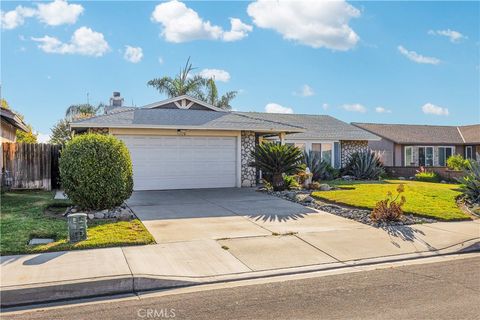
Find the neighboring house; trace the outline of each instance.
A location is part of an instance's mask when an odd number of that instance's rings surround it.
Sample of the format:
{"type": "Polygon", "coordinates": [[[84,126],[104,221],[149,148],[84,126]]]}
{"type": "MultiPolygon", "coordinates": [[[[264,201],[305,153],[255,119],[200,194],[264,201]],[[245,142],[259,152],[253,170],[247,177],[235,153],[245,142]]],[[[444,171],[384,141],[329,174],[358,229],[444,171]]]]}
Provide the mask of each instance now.
{"type": "Polygon", "coordinates": [[[380,139],[372,134],[328,116],[290,115],[225,111],[188,96],[182,96],[151,104],[141,108],[111,109],[107,114],[71,123],[71,129],[78,133],[87,132],[95,132],[114,135],[125,142],[130,152],[133,165],[135,190],[175,189],[232,187],[248,187],[256,185],[257,175],[255,169],[248,165],[252,160],[251,152],[260,140],[276,138],[285,143],[303,143],[306,149],[312,148],[323,153],[325,159],[330,158],[333,164],[342,165],[350,153],[367,148],[368,140],[380,139]]]}
{"type": "Polygon", "coordinates": [[[4,108],[0,108],[1,122],[1,142],[16,142],[16,131],[21,130],[27,132],[28,128],[24,122],[20,119],[16,113],[9,109],[4,108]]]}
{"type": "Polygon", "coordinates": [[[446,161],[451,155],[458,154],[463,156],[464,158],[480,160],[480,124],[465,126],[410,125],[400,124],[353,123],[351,123],[360,128],[368,131],[382,138],[380,141],[369,141],[369,147],[380,154],[386,166],[446,166],[446,161]]]}

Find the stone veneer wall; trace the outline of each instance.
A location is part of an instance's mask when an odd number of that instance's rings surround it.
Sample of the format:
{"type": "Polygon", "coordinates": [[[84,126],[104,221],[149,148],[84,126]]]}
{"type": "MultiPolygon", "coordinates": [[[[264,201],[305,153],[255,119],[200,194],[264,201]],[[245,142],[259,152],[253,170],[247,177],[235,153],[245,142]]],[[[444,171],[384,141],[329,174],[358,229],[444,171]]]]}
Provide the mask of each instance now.
{"type": "Polygon", "coordinates": [[[361,151],[366,151],[368,148],[368,141],[353,141],[347,140],[349,141],[341,141],[341,166],[343,167],[346,165],[351,154],[361,151]]]}
{"type": "Polygon", "coordinates": [[[254,167],[250,167],[249,164],[253,159],[251,156],[251,151],[253,151],[255,147],[255,133],[251,131],[242,131],[241,134],[241,187],[254,187],[256,184],[256,170],[254,167]]]}
{"type": "Polygon", "coordinates": [[[88,131],[90,133],[104,134],[105,135],[109,134],[109,128],[89,128],[88,131]]]}

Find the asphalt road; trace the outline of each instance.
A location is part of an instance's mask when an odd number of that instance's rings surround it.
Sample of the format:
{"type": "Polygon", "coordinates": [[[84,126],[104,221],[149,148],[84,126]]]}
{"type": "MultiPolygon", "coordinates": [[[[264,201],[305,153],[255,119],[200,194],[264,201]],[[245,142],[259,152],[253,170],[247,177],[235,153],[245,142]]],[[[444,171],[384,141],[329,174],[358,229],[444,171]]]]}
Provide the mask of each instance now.
{"type": "Polygon", "coordinates": [[[415,265],[297,280],[244,286],[125,301],[116,301],[96,304],[29,312],[15,315],[2,315],[2,319],[70,319],[99,319],[103,320],[114,319],[118,320],[125,319],[410,319],[480,319],[480,257],[445,262],[415,265]]]}

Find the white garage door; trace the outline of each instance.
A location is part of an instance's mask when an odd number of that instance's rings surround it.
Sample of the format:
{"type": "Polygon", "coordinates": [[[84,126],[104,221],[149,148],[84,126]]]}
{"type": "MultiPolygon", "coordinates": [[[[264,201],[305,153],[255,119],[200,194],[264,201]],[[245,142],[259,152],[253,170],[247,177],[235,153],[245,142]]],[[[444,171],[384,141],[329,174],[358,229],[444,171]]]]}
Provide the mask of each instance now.
{"type": "Polygon", "coordinates": [[[174,136],[118,136],[127,146],[130,151],[133,167],[134,190],[153,190],[232,187],[236,187],[236,137],[196,137],[174,136]]]}

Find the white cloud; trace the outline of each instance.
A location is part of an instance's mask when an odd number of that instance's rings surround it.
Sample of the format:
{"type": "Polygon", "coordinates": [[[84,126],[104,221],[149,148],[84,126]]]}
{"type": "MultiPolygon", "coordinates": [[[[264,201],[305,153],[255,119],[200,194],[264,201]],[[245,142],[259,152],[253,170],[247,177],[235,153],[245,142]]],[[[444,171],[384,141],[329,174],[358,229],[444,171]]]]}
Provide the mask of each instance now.
{"type": "Polygon", "coordinates": [[[276,103],[268,103],[265,107],[265,112],[270,113],[275,113],[292,114],[294,113],[292,108],[282,106],[276,103]]]}
{"type": "Polygon", "coordinates": [[[196,11],[188,7],[183,3],[176,0],[162,3],[156,6],[151,16],[152,22],[160,23],[163,27],[161,34],[166,41],[177,43],[185,42],[195,40],[213,40],[236,41],[245,37],[252,27],[246,24],[242,23],[240,19],[234,18],[230,18],[231,27],[231,31],[225,31],[219,26],[214,25],[209,21],[203,20],[196,11]]]}
{"type": "Polygon", "coordinates": [[[109,51],[109,47],[102,33],[96,32],[87,27],[81,27],[75,31],[68,43],[65,43],[54,37],[46,36],[39,38],[32,38],[32,40],[41,43],[37,46],[47,53],[70,54],[77,54],[100,57],[108,51],[109,51]]]}
{"type": "Polygon", "coordinates": [[[1,12],[0,16],[1,20],[2,29],[13,29],[24,24],[26,18],[35,17],[42,23],[52,26],[56,26],[64,24],[73,24],[77,22],[79,16],[84,12],[84,7],[78,4],[68,4],[68,2],[63,0],[56,0],[49,3],[38,3],[36,8],[18,6],[13,10],[6,12],[1,12]]]}
{"type": "Polygon", "coordinates": [[[158,60],[159,64],[163,64],[164,63],[164,59],[161,57],[159,57],[158,60]]]}
{"type": "Polygon", "coordinates": [[[313,88],[306,84],[302,86],[300,91],[293,94],[298,95],[305,97],[313,96],[315,93],[313,89],[313,88]]]}
{"type": "Polygon", "coordinates": [[[21,6],[17,6],[15,9],[7,12],[0,12],[0,20],[2,29],[13,29],[24,24],[26,18],[31,17],[35,15],[35,10],[31,8],[21,6]]]}
{"type": "Polygon", "coordinates": [[[378,113],[390,113],[393,112],[389,109],[387,109],[383,107],[376,107],[375,110],[378,113]]]}
{"type": "Polygon", "coordinates": [[[261,28],[272,29],[276,31],[282,35],[284,39],[291,40],[315,48],[326,48],[334,50],[346,51],[353,48],[359,40],[359,36],[355,32],[348,24],[352,18],[356,18],[360,16],[360,11],[343,0],[337,1],[280,1],[258,0],[248,5],[247,13],[252,17],[255,25],[261,28]]]}
{"type": "Polygon", "coordinates": [[[427,103],[421,107],[422,110],[424,114],[443,115],[447,116],[449,115],[449,111],[448,108],[444,108],[433,104],[431,103],[427,103]]]}
{"type": "Polygon", "coordinates": [[[253,27],[242,22],[240,19],[236,18],[230,18],[231,27],[231,31],[225,31],[223,34],[223,40],[228,42],[241,40],[242,39],[247,36],[249,31],[250,33],[253,29],[253,27]]]}
{"type": "Polygon", "coordinates": [[[465,39],[469,38],[467,37],[460,33],[460,32],[449,29],[446,30],[430,30],[429,29],[428,34],[433,35],[438,35],[448,37],[451,42],[454,43],[458,43],[465,39]]]}
{"type": "Polygon", "coordinates": [[[37,135],[37,142],[40,143],[48,143],[50,140],[50,135],[48,134],[46,134],[38,132],[37,135]]]}
{"type": "Polygon", "coordinates": [[[201,76],[207,78],[214,78],[214,80],[222,82],[228,82],[230,79],[230,75],[227,71],[219,69],[204,69],[198,74],[201,76]]]}
{"type": "Polygon", "coordinates": [[[325,110],[325,111],[329,109],[329,105],[327,103],[323,103],[322,106],[323,110],[325,110]]]}
{"type": "Polygon", "coordinates": [[[51,26],[56,26],[64,24],[73,24],[77,21],[79,16],[83,13],[84,9],[81,5],[77,4],[70,4],[66,1],[60,0],[56,0],[46,4],[41,3],[37,5],[37,15],[39,20],[44,23],[51,26]]]}
{"type": "Polygon", "coordinates": [[[124,59],[132,63],[137,63],[141,61],[143,57],[143,51],[141,47],[133,47],[128,45],[124,46],[126,47],[124,55],[124,59]]]}
{"type": "Polygon", "coordinates": [[[344,110],[351,112],[356,112],[363,113],[367,112],[367,108],[360,104],[345,104],[341,106],[344,110]]]}
{"type": "Polygon", "coordinates": [[[423,64],[431,64],[436,65],[442,62],[438,59],[433,57],[424,56],[414,51],[410,51],[400,45],[398,48],[399,52],[406,57],[412,61],[423,64]]]}

